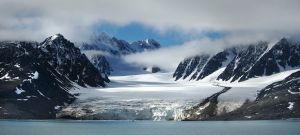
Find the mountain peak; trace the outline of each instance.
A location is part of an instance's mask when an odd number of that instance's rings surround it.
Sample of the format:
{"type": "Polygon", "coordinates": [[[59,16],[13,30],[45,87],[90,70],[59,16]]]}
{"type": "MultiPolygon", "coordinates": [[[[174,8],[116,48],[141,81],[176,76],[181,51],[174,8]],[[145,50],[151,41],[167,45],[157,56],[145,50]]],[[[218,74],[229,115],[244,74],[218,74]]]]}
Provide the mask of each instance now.
{"type": "Polygon", "coordinates": [[[51,41],[52,40],[61,39],[65,39],[63,35],[59,33],[57,34],[56,34],[52,36],[50,36],[51,41]]]}
{"type": "Polygon", "coordinates": [[[157,48],[160,48],[161,46],[157,41],[151,38],[149,39],[147,39],[145,40],[147,44],[152,45],[153,45],[157,48]]]}
{"type": "Polygon", "coordinates": [[[288,39],[284,37],[281,39],[280,39],[279,43],[287,43],[288,41],[288,39]]]}
{"type": "Polygon", "coordinates": [[[153,39],[145,39],[147,40],[143,40],[132,42],[131,44],[132,46],[136,46],[136,47],[141,49],[142,50],[146,49],[151,50],[160,48],[161,45],[156,41],[153,39]]]}
{"type": "Polygon", "coordinates": [[[41,43],[41,47],[48,46],[56,47],[62,45],[60,46],[70,47],[74,46],[73,43],[72,43],[68,40],[61,34],[57,33],[59,34],[56,34],[47,38],[41,43]]]}

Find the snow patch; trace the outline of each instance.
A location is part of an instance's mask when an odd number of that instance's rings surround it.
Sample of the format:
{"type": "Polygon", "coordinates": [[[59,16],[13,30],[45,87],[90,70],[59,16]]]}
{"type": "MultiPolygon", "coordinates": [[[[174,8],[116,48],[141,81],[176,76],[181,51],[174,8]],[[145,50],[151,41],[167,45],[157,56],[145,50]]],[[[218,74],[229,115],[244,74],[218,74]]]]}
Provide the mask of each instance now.
{"type": "Polygon", "coordinates": [[[244,116],[245,118],[250,119],[253,117],[251,116],[244,116]]]}
{"type": "Polygon", "coordinates": [[[17,99],[17,101],[27,101],[29,99],[17,99]]]}
{"type": "Polygon", "coordinates": [[[16,63],[14,66],[18,68],[20,68],[20,64],[16,63]]]}
{"type": "Polygon", "coordinates": [[[26,91],[20,88],[16,87],[15,93],[19,95],[20,94],[26,91]]]}
{"type": "Polygon", "coordinates": [[[289,106],[287,107],[289,110],[293,110],[293,105],[294,107],[295,102],[288,102],[289,106]]]}
{"type": "Polygon", "coordinates": [[[11,79],[11,76],[10,78],[9,73],[6,73],[5,75],[0,78],[0,80],[7,79],[11,79]]]}
{"type": "Polygon", "coordinates": [[[51,40],[55,40],[58,36],[58,34],[54,34],[56,35],[51,36],[51,40]]]}
{"type": "Polygon", "coordinates": [[[39,75],[39,74],[36,70],[33,74],[32,80],[33,79],[38,79],[39,75]]]}
{"type": "Polygon", "coordinates": [[[57,110],[61,108],[61,106],[55,106],[54,109],[57,110]]]}
{"type": "Polygon", "coordinates": [[[290,90],[287,91],[291,94],[300,94],[300,92],[293,92],[290,90]]]}
{"type": "Polygon", "coordinates": [[[42,96],[48,99],[49,101],[50,99],[50,98],[46,96],[41,92],[38,90],[36,91],[42,96]]]}

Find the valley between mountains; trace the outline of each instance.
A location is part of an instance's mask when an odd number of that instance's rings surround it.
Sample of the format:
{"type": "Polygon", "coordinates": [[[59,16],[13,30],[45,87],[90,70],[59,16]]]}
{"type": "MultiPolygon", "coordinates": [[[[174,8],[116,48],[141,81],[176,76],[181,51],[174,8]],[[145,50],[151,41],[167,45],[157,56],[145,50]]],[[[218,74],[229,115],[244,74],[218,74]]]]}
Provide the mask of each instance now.
{"type": "Polygon", "coordinates": [[[172,71],[161,68],[160,65],[145,65],[129,63],[123,57],[134,54],[161,50],[161,45],[153,39],[148,39],[129,43],[103,33],[94,37],[87,43],[73,43],[60,34],[50,36],[40,43],[32,41],[0,41],[0,118],[5,119],[73,119],[96,120],[186,120],[190,121],[197,120],[238,120],[279,119],[300,118],[300,43],[284,38],[275,43],[262,42],[241,46],[233,46],[212,54],[199,53],[198,55],[182,59],[177,68],[172,71]]]}

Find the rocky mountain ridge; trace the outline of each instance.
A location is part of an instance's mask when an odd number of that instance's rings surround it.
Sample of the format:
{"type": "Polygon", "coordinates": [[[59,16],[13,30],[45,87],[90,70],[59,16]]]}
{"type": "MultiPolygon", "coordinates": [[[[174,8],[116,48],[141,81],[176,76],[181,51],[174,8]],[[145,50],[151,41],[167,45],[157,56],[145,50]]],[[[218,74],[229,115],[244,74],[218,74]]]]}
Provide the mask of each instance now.
{"type": "Polygon", "coordinates": [[[41,43],[22,41],[10,41],[0,42],[0,77],[0,98],[0,118],[54,118],[57,111],[62,107],[72,102],[76,99],[74,95],[68,92],[77,85],[82,87],[91,86],[104,87],[106,82],[108,82],[107,78],[102,77],[98,71],[89,61],[85,55],[81,53],[79,49],[74,46],[74,44],[67,40],[62,35],[58,34],[48,38],[41,43]]]}
{"type": "Polygon", "coordinates": [[[206,77],[221,68],[225,66],[225,70],[217,77],[217,80],[228,81],[232,82],[237,81],[244,81],[250,78],[261,76],[267,76],[284,71],[289,70],[296,69],[300,67],[300,52],[300,43],[296,43],[283,38],[274,45],[270,45],[269,43],[265,42],[260,42],[246,46],[240,47],[232,47],[224,50],[216,54],[212,55],[203,54],[198,56],[187,58],[180,63],[174,73],[173,76],[176,80],[189,78],[189,80],[200,80],[206,77]]]}

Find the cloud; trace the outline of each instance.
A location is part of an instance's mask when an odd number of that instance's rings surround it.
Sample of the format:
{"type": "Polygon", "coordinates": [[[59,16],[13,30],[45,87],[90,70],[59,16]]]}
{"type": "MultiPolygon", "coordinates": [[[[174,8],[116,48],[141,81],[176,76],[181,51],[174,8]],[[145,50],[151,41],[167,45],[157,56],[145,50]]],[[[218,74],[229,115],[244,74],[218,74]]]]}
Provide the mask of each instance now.
{"type": "Polygon", "coordinates": [[[291,0],[287,1],[279,0],[247,0],[249,1],[233,0],[216,1],[214,0],[191,0],[187,1],[181,0],[128,0],[124,1],[116,0],[87,0],[83,1],[65,0],[28,0],[24,1],[16,0],[0,0],[0,39],[20,39],[41,40],[50,35],[57,33],[61,33],[71,40],[76,41],[86,40],[91,32],[91,28],[95,23],[110,22],[117,25],[122,26],[135,22],[141,23],[154,29],[161,33],[163,33],[171,29],[182,33],[186,33],[190,34],[208,31],[220,31],[230,33],[231,36],[238,35],[243,35],[243,37],[252,37],[252,40],[263,38],[271,38],[285,36],[290,36],[299,33],[300,27],[299,9],[300,0],[291,0]]]}
{"type": "Polygon", "coordinates": [[[226,47],[224,40],[213,40],[206,38],[204,38],[200,40],[196,40],[185,43],[181,45],[166,48],[162,48],[157,50],[139,53],[134,54],[125,56],[124,58],[125,62],[144,66],[157,66],[165,70],[170,71],[174,71],[180,61],[181,61],[185,58],[190,57],[201,54],[212,54],[217,52],[221,50],[226,47]]]}
{"type": "Polygon", "coordinates": [[[245,34],[241,33],[236,33],[228,35],[224,38],[217,39],[205,38],[189,41],[183,44],[169,47],[167,48],[161,48],[157,50],[152,51],[144,52],[128,55],[124,57],[125,62],[142,66],[157,66],[167,71],[174,72],[180,62],[186,58],[204,54],[208,54],[210,55],[215,54],[225,49],[230,47],[243,46],[251,44],[255,44],[261,41],[265,41],[272,45],[279,41],[279,37],[275,34],[274,35],[254,34],[245,34]],[[256,38],[258,40],[252,40],[256,38]]]}

